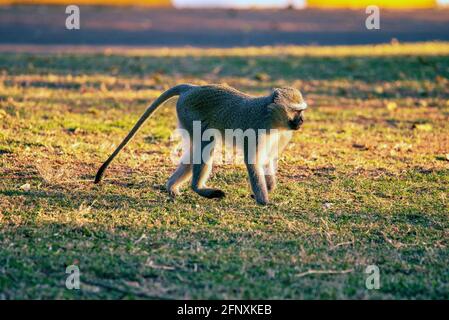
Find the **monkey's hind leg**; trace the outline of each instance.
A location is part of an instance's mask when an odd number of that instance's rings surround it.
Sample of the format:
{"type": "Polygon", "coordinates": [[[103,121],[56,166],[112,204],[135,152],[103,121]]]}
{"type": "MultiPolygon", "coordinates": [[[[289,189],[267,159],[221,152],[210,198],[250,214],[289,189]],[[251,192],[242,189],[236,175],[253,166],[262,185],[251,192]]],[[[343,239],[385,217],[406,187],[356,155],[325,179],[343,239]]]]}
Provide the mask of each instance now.
{"type": "Polygon", "coordinates": [[[189,164],[185,164],[181,163],[169,179],[166,184],[166,188],[170,196],[173,198],[180,194],[179,190],[180,186],[188,180],[192,175],[192,166],[189,164]]]}
{"type": "Polygon", "coordinates": [[[190,147],[183,155],[177,168],[166,183],[166,188],[170,196],[173,198],[180,194],[179,189],[183,183],[190,179],[192,175],[191,154],[190,147]]]}
{"type": "Polygon", "coordinates": [[[206,184],[212,170],[214,143],[214,141],[208,144],[203,142],[199,150],[195,150],[202,153],[199,154],[201,159],[196,160],[194,156],[194,162],[197,161],[200,163],[194,163],[192,166],[192,171],[193,175],[192,180],[192,189],[199,195],[208,198],[222,198],[226,195],[222,190],[210,188],[207,187],[206,184]],[[209,152],[204,151],[206,147],[210,148],[209,152]]]}

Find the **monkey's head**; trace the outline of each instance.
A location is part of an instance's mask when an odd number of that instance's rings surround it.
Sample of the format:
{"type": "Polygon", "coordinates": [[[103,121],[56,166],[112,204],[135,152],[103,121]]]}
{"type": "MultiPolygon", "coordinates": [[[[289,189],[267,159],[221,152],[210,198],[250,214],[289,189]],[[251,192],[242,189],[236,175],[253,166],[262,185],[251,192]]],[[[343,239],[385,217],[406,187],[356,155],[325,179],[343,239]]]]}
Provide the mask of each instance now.
{"type": "Polygon", "coordinates": [[[307,106],[299,90],[289,87],[284,88],[276,88],[272,94],[272,102],[268,106],[271,118],[271,124],[272,128],[292,130],[298,130],[301,126],[304,120],[303,115],[304,111],[307,107],[307,106]]]}

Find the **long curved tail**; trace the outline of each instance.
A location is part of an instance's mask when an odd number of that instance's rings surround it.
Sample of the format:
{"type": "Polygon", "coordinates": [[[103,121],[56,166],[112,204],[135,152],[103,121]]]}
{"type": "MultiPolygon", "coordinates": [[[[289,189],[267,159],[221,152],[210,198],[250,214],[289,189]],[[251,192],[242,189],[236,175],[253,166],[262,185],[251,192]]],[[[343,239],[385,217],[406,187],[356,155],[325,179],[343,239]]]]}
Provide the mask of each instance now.
{"type": "Polygon", "coordinates": [[[99,183],[103,176],[105,171],[109,165],[112,161],[124,147],[125,147],[138,131],[143,124],[152,114],[159,106],[172,97],[179,95],[184,92],[187,91],[193,87],[193,85],[183,84],[171,88],[160,95],[146,110],[125,138],[116,149],[103,164],[98,171],[95,178],[95,183],[99,183]]]}

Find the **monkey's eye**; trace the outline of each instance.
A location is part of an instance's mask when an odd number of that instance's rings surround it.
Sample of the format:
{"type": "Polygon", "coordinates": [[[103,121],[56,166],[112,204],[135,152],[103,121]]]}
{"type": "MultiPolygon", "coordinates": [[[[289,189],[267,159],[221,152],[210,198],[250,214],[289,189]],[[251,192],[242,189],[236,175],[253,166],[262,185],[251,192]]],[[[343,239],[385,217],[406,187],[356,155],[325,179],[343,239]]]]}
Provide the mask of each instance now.
{"type": "Polygon", "coordinates": [[[302,111],[295,111],[294,113],[294,117],[297,118],[302,118],[304,114],[304,110],[300,110],[302,111]]]}

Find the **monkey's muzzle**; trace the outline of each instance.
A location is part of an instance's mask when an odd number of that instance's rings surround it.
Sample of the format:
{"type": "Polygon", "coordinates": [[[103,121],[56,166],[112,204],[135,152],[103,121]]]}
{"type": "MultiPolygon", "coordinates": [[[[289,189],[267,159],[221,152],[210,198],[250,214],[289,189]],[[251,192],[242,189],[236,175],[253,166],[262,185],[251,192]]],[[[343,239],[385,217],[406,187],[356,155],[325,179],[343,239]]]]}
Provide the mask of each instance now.
{"type": "Polygon", "coordinates": [[[298,130],[300,128],[304,121],[302,114],[298,116],[289,121],[289,126],[291,130],[298,130]]]}

